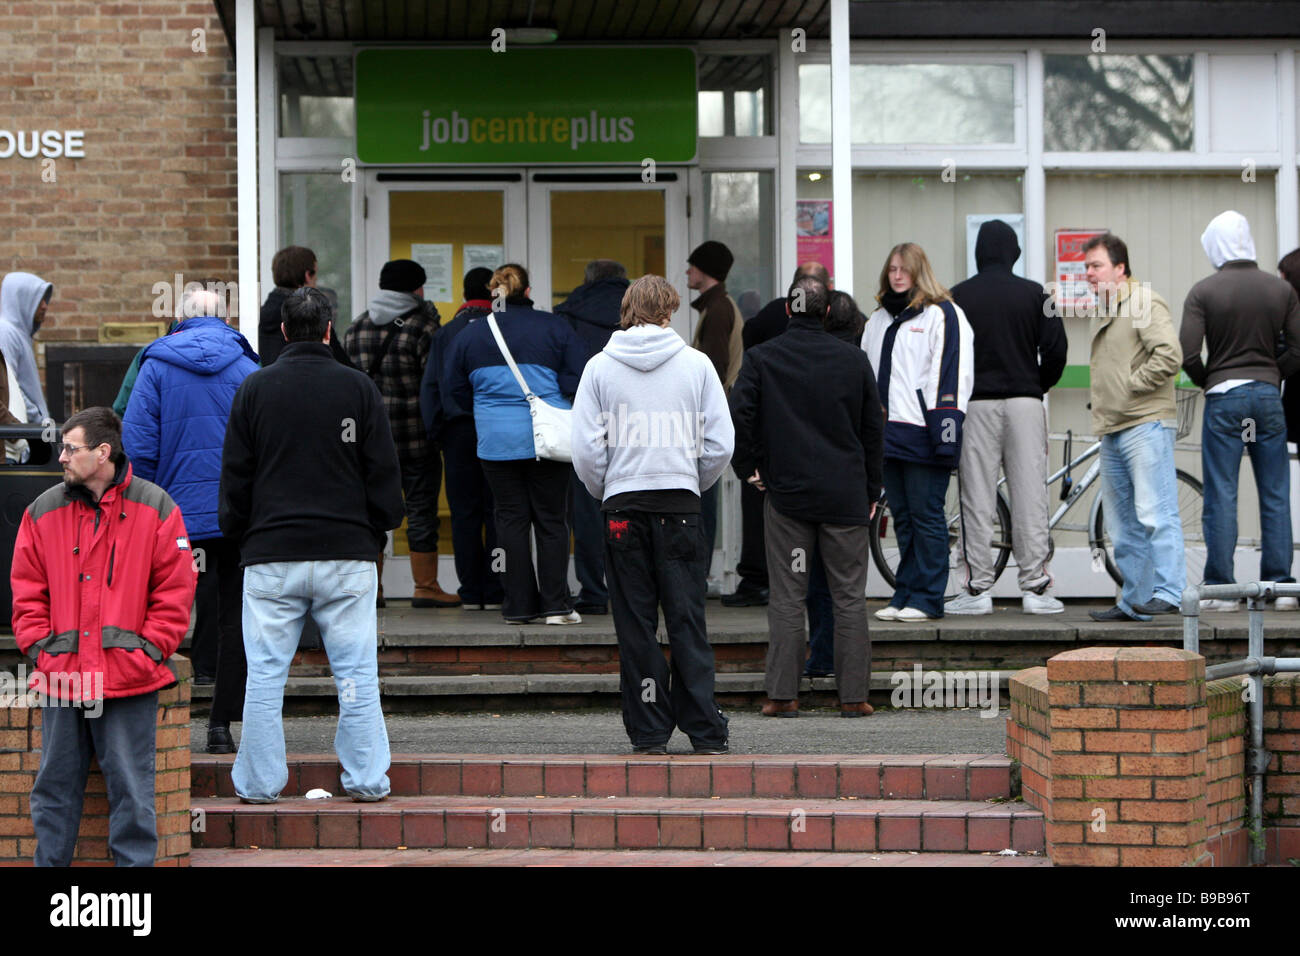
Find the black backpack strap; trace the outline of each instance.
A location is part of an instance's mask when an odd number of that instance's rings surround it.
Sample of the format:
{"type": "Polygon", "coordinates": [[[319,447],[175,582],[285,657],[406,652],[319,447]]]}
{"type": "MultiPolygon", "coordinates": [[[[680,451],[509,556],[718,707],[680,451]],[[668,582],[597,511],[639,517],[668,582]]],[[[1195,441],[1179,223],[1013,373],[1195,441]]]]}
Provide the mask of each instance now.
{"type": "Polygon", "coordinates": [[[388,352],[397,333],[404,322],[402,318],[396,318],[390,323],[376,355],[367,371],[368,376],[374,379],[380,368],[388,352]]]}

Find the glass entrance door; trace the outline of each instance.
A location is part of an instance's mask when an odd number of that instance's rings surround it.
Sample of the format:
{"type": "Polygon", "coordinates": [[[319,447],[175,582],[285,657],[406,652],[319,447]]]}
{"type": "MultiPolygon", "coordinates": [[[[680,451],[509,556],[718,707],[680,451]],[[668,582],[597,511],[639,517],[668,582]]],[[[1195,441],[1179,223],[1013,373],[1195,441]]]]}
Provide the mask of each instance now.
{"type": "Polygon", "coordinates": [[[672,325],[684,336],[689,336],[689,293],[685,284],[685,185],[676,172],[660,173],[656,183],[642,183],[638,173],[553,173],[537,171],[529,177],[529,267],[533,285],[533,298],[539,308],[552,310],[583,282],[587,264],[596,259],[614,259],[625,267],[630,280],[649,273],[667,276],[683,299],[672,325]]]}

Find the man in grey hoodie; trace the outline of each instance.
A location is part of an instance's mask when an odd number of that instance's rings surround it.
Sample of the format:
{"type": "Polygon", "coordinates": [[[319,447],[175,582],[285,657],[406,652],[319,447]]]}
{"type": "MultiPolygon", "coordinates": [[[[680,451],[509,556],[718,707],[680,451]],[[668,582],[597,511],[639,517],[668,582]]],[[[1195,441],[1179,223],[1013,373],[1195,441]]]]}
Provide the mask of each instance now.
{"type": "Polygon", "coordinates": [[[21,272],[13,272],[6,275],[0,285],[0,351],[8,368],[14,372],[22,392],[28,422],[41,423],[49,417],[46,400],[41,386],[31,339],[41,327],[53,290],[52,284],[32,274],[21,272]]]}
{"type": "MultiPolygon", "coordinates": [[[[1217,272],[1194,285],[1185,300],[1180,337],[1185,372],[1206,394],[1202,439],[1204,491],[1203,524],[1206,548],[1205,584],[1234,584],[1234,560],[1237,537],[1238,481],[1243,450],[1249,454],[1258,492],[1262,540],[1260,580],[1293,582],[1286,423],[1280,396],[1281,379],[1300,369],[1300,302],[1289,282],[1258,269],[1254,244],[1246,218],[1231,209],[1212,219],[1202,236],[1202,246],[1217,272]],[[1285,353],[1277,355],[1278,342],[1285,342],[1285,353]],[[1207,357],[1203,360],[1201,343],[1206,343],[1207,357]]],[[[1202,610],[1233,611],[1240,607],[1237,601],[1203,600],[1202,610]]],[[[1278,609],[1296,610],[1296,598],[1278,598],[1278,609]]]]}
{"type": "Polygon", "coordinates": [[[716,483],[733,454],[734,431],[721,382],[708,356],[692,349],[668,325],[681,300],[666,278],[645,275],[631,284],[621,303],[621,328],[586,366],[573,403],[573,467],[589,492],[603,503],[606,576],[619,648],[624,723],[635,753],[664,753],[675,726],[689,737],[696,753],[727,753],[727,720],[714,701],[714,660],[705,624],[706,579],[711,548],[702,533],[701,495],[716,483]],[[661,604],[671,650],[671,668],[664,659],[656,634],[661,604]]]}

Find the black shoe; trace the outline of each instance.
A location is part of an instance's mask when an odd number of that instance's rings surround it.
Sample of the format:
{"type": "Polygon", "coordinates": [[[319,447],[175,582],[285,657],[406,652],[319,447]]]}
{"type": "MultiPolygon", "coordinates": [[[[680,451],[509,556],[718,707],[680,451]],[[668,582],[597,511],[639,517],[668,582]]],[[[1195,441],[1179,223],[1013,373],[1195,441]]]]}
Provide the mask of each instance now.
{"type": "Polygon", "coordinates": [[[1104,611],[1089,611],[1089,615],[1092,620],[1100,622],[1135,622],[1142,623],[1141,619],[1127,613],[1117,606],[1114,606],[1104,611]]]}
{"type": "Polygon", "coordinates": [[[607,615],[609,612],[607,604],[575,604],[574,608],[579,614],[586,615],[607,615]]]}
{"type": "Polygon", "coordinates": [[[1141,614],[1152,615],[1180,613],[1180,607],[1163,599],[1156,598],[1145,604],[1134,605],[1132,609],[1141,614]]]}
{"type": "Polygon", "coordinates": [[[633,748],[633,755],[666,755],[666,745],[652,745],[648,746],[637,746],[633,748]]]}
{"type": "Polygon", "coordinates": [[[211,724],[208,729],[207,746],[206,751],[210,754],[228,754],[235,753],[236,749],[227,723],[222,724],[211,724]]]}
{"type": "Polygon", "coordinates": [[[725,755],[729,753],[729,746],[724,742],[721,746],[696,746],[693,752],[697,755],[725,755]]]}
{"type": "Polygon", "coordinates": [[[832,669],[823,670],[806,668],[803,672],[804,676],[811,678],[827,678],[831,677],[835,674],[832,669]]]}
{"type": "Polygon", "coordinates": [[[193,684],[198,685],[211,685],[215,684],[215,676],[207,674],[202,674],[195,672],[193,679],[193,684]]]}
{"type": "Polygon", "coordinates": [[[726,607],[766,606],[769,602],[769,588],[745,588],[738,588],[733,594],[721,596],[721,604],[726,607]]]}

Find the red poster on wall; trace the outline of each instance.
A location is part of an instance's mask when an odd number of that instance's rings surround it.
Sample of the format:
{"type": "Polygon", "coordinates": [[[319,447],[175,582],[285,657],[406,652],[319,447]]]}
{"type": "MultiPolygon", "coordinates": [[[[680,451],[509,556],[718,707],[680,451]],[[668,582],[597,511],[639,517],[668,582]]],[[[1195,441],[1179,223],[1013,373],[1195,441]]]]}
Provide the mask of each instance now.
{"type": "Polygon", "coordinates": [[[1091,309],[1095,302],[1095,296],[1086,281],[1084,263],[1084,246],[1094,236],[1106,233],[1104,229],[1077,230],[1056,230],[1055,237],[1056,263],[1055,274],[1055,296],[1059,315],[1067,317],[1084,314],[1091,309]]]}
{"type": "Polygon", "coordinates": [[[820,262],[834,279],[834,256],[832,200],[824,199],[796,200],[797,259],[799,264],[810,261],[820,262]]]}

